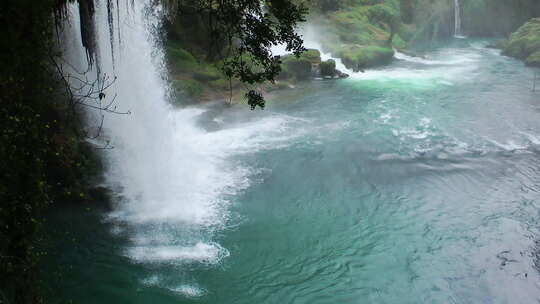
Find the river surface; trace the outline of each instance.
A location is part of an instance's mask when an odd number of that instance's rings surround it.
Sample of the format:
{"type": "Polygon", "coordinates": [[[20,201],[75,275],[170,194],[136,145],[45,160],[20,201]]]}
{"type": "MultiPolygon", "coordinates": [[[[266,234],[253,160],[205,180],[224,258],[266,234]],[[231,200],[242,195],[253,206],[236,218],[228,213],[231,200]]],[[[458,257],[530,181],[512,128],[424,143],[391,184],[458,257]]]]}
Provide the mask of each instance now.
{"type": "Polygon", "coordinates": [[[532,92],[534,72],[519,61],[501,56],[482,41],[461,39],[426,53],[426,58],[413,58],[399,54],[390,66],[353,75],[345,81],[315,81],[276,95],[264,111],[249,111],[245,105],[228,108],[217,105],[171,111],[171,119],[179,121],[176,141],[183,143],[178,154],[157,155],[147,170],[132,170],[129,174],[149,175],[160,195],[151,196],[161,203],[147,204],[119,198],[113,211],[101,211],[84,207],[63,208],[51,215],[50,268],[52,303],[73,299],[75,303],[211,303],[215,304],[294,303],[538,303],[540,299],[540,233],[540,91],[532,92]],[[174,160],[184,154],[189,156],[189,161],[174,160]],[[187,121],[193,130],[180,129],[187,121]]]}

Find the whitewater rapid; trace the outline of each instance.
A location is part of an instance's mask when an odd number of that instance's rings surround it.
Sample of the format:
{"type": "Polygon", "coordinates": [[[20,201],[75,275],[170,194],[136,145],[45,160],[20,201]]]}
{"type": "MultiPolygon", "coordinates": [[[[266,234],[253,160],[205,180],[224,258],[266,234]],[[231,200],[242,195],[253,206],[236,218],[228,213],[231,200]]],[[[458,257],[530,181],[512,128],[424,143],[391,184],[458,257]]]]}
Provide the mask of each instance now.
{"type": "MultiPolygon", "coordinates": [[[[105,185],[115,192],[115,208],[106,219],[116,224],[113,233],[127,236],[132,242],[124,251],[126,256],[138,263],[161,265],[176,265],[180,269],[189,263],[217,264],[230,253],[214,240],[215,233],[225,228],[230,218],[228,197],[236,195],[251,184],[249,177],[257,170],[230,160],[231,156],[278,146],[285,139],[281,136],[290,119],[284,115],[268,115],[257,121],[250,120],[239,122],[233,127],[210,132],[201,127],[199,122],[207,109],[197,108],[174,109],[170,105],[171,91],[168,84],[163,51],[159,46],[157,32],[161,22],[162,12],[160,7],[151,9],[152,0],[140,0],[131,5],[121,0],[117,22],[120,26],[114,33],[113,41],[122,41],[113,45],[117,58],[113,65],[105,1],[97,1],[96,10],[98,53],[102,76],[107,75],[110,86],[105,92],[108,99],[115,98],[114,111],[128,114],[107,113],[103,111],[87,111],[89,129],[95,128],[104,116],[102,134],[97,146],[102,146],[106,160],[105,185]]],[[[85,70],[88,65],[80,39],[80,29],[76,21],[65,25],[65,45],[66,69],[85,70]]],[[[155,278],[148,281],[181,293],[198,295],[197,288],[181,282],[160,284],[155,278]]],[[[78,20],[78,4],[71,4],[69,11],[72,20],[78,20]]],[[[89,76],[98,79],[96,67],[89,76]]]]}

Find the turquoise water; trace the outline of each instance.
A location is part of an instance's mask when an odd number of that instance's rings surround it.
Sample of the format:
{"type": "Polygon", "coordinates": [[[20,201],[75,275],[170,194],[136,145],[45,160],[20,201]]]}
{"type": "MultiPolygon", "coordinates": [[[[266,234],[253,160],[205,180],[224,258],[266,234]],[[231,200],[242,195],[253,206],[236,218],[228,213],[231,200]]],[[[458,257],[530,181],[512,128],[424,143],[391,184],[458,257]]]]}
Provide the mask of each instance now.
{"type": "MultiPolygon", "coordinates": [[[[277,95],[265,111],[251,112],[242,107],[224,108],[215,104],[191,111],[204,140],[194,147],[217,156],[224,180],[240,176],[219,191],[220,204],[193,214],[209,213],[220,221],[205,224],[164,220],[137,221],[122,213],[124,201],[112,212],[81,208],[63,209],[51,216],[51,287],[58,302],[71,299],[76,303],[427,303],[535,303],[540,301],[539,253],[540,187],[540,92],[532,92],[534,72],[518,61],[501,56],[480,41],[461,40],[427,53],[427,59],[399,56],[391,66],[338,81],[316,81],[277,95]]],[[[195,158],[189,168],[178,168],[188,176],[200,166],[195,158]]]]}

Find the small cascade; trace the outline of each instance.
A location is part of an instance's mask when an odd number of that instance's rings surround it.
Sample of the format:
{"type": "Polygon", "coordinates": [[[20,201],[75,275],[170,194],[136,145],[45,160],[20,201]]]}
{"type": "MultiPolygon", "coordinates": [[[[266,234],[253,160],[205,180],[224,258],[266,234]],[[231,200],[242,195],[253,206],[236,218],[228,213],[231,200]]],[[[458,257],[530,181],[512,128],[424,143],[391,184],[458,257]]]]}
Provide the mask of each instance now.
{"type": "MultiPolygon", "coordinates": [[[[333,57],[332,54],[324,52],[319,44],[315,42],[306,40],[303,45],[308,49],[314,49],[319,50],[321,56],[321,60],[326,61],[331,59],[336,62],[336,69],[349,75],[351,75],[356,72],[349,69],[345,66],[340,58],[333,57]]],[[[274,55],[278,55],[282,56],[292,54],[287,51],[284,45],[272,46],[271,50],[274,55]]]]}
{"type": "Polygon", "coordinates": [[[457,38],[464,38],[463,34],[462,36],[462,31],[461,26],[462,28],[461,15],[461,8],[459,0],[454,0],[455,16],[455,20],[454,37],[457,38]]]}
{"type": "Polygon", "coordinates": [[[326,61],[331,59],[335,61],[336,63],[336,69],[342,72],[346,73],[350,75],[354,73],[356,73],[345,66],[340,58],[333,57],[331,53],[327,53],[322,50],[322,46],[318,43],[313,41],[310,41],[306,40],[304,44],[305,44],[306,48],[319,50],[321,54],[321,59],[322,61],[326,61]]]}

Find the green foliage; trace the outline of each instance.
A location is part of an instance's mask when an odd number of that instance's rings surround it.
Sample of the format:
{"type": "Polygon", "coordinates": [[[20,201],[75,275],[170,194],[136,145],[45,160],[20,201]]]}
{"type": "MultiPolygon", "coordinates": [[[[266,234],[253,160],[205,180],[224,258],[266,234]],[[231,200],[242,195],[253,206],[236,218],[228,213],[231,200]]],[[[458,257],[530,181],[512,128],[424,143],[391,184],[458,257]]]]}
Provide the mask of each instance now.
{"type": "Polygon", "coordinates": [[[327,12],[325,16],[321,17],[315,21],[323,26],[321,41],[324,49],[337,57],[339,50],[343,45],[376,46],[389,44],[398,32],[401,26],[400,11],[400,3],[396,0],[351,0],[347,1],[343,1],[341,5],[342,9],[334,12],[327,12]]]}
{"type": "Polygon", "coordinates": [[[355,71],[361,71],[367,68],[374,67],[387,64],[392,60],[394,53],[393,49],[387,47],[371,46],[362,47],[356,46],[346,46],[340,50],[339,54],[342,59],[344,64],[349,68],[355,71]]]}
{"type": "Polygon", "coordinates": [[[171,67],[178,71],[191,70],[195,69],[198,65],[197,61],[193,55],[189,52],[178,46],[171,43],[166,46],[166,52],[168,61],[171,67]]]}
{"type": "Polygon", "coordinates": [[[330,60],[325,61],[320,64],[320,70],[321,76],[331,76],[331,77],[335,76],[336,72],[336,63],[334,60],[330,59],[330,60]]]}
{"type": "Polygon", "coordinates": [[[218,69],[211,66],[208,66],[204,69],[199,70],[193,72],[193,78],[201,82],[208,82],[220,79],[224,77],[224,75],[218,69]]]}
{"type": "Polygon", "coordinates": [[[196,98],[201,96],[203,94],[204,90],[203,85],[199,81],[191,79],[183,79],[181,80],[176,80],[175,82],[175,86],[179,88],[182,92],[186,94],[187,96],[196,98]]]}
{"type": "Polygon", "coordinates": [[[508,41],[509,40],[504,39],[500,40],[491,45],[491,47],[493,47],[499,49],[505,49],[508,45],[508,41]]]}
{"type": "MultiPolygon", "coordinates": [[[[248,0],[244,1],[228,0],[188,1],[179,1],[176,20],[184,20],[189,19],[192,25],[204,28],[205,42],[195,44],[205,44],[201,48],[207,51],[207,61],[221,61],[223,73],[230,78],[234,78],[251,85],[268,81],[272,81],[280,74],[280,56],[273,56],[270,49],[273,45],[284,44],[292,53],[299,54],[304,50],[301,37],[295,32],[297,23],[302,22],[307,11],[303,5],[290,0],[266,0],[263,7],[259,0],[248,0]]],[[[178,37],[182,37],[181,30],[176,32],[178,37]]],[[[254,93],[247,97],[257,97],[254,93]]]]}
{"type": "Polygon", "coordinates": [[[357,7],[345,11],[341,11],[334,14],[329,19],[331,23],[330,28],[337,36],[341,42],[345,43],[368,44],[377,40],[377,33],[381,33],[382,29],[378,28],[374,25],[369,23],[368,14],[368,8],[364,7],[357,7]]]}
{"type": "Polygon", "coordinates": [[[309,50],[305,50],[304,52],[300,54],[300,58],[308,61],[313,64],[317,64],[321,63],[321,55],[319,50],[315,49],[307,49],[309,50]]]}
{"type": "Polygon", "coordinates": [[[310,60],[302,57],[298,58],[294,55],[290,55],[283,58],[283,64],[285,72],[289,75],[299,80],[304,80],[308,79],[311,75],[312,64],[310,60]]]}
{"type": "Polygon", "coordinates": [[[368,13],[370,20],[375,22],[382,23],[386,24],[392,27],[397,27],[400,21],[400,15],[399,10],[389,5],[385,4],[378,4],[370,7],[368,13]]]}
{"type": "Polygon", "coordinates": [[[53,141],[50,129],[56,127],[48,113],[44,102],[51,97],[49,89],[52,84],[45,73],[46,66],[43,61],[46,55],[45,51],[50,40],[46,29],[50,28],[48,2],[44,1],[5,0],[0,3],[0,15],[3,33],[0,39],[0,66],[0,100],[2,105],[0,109],[0,170],[0,245],[0,292],[7,303],[31,303],[39,301],[34,283],[37,272],[36,268],[38,253],[35,247],[35,234],[41,224],[41,212],[52,201],[48,194],[49,186],[46,170],[48,160],[55,157],[54,147],[50,147],[53,141]]]}
{"type": "Polygon", "coordinates": [[[526,62],[527,65],[536,67],[540,67],[540,51],[537,51],[527,57],[526,62]]]}
{"type": "Polygon", "coordinates": [[[258,107],[262,109],[264,109],[265,105],[265,101],[261,93],[254,90],[249,90],[245,95],[248,101],[248,105],[250,106],[251,110],[253,110],[258,107]]]}
{"type": "Polygon", "coordinates": [[[540,50],[540,18],[536,18],[538,19],[533,19],[526,23],[510,36],[505,48],[503,50],[504,54],[514,57],[525,59],[532,54],[539,50],[540,50]]]}
{"type": "Polygon", "coordinates": [[[525,60],[526,64],[532,66],[540,67],[540,18],[536,18],[530,20],[522,26],[514,33],[510,37],[507,41],[503,40],[495,45],[503,49],[503,54],[525,60]]]}
{"type": "Polygon", "coordinates": [[[404,24],[403,24],[399,27],[397,35],[398,34],[404,41],[410,41],[414,36],[416,31],[416,27],[414,25],[404,24]]]}
{"type": "Polygon", "coordinates": [[[389,27],[390,33],[388,40],[388,44],[391,45],[395,34],[400,25],[401,19],[399,11],[396,7],[390,5],[384,4],[378,4],[371,7],[370,6],[369,13],[370,18],[376,22],[381,22],[389,27]]]}
{"type": "Polygon", "coordinates": [[[232,88],[236,88],[239,86],[239,82],[237,81],[227,79],[223,78],[221,78],[209,82],[208,85],[213,88],[226,92],[232,87],[232,88]]]}

